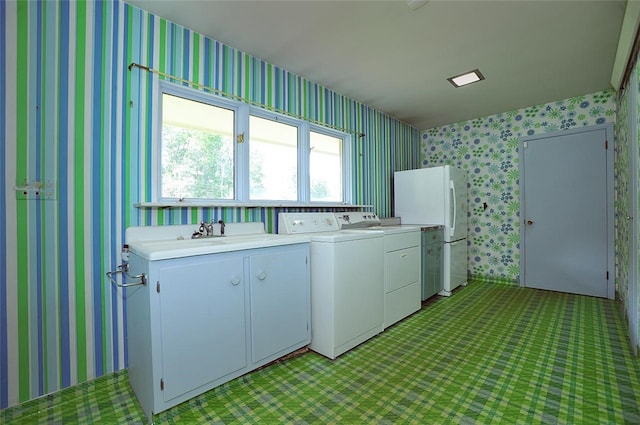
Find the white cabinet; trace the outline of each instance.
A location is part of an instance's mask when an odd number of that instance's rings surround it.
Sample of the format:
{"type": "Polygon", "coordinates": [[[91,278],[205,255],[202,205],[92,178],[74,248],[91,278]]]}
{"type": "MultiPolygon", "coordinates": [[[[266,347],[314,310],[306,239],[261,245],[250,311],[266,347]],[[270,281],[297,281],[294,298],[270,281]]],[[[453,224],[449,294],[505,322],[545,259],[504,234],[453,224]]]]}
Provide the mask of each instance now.
{"type": "Polygon", "coordinates": [[[243,258],[220,259],[203,256],[185,266],[180,260],[168,261],[158,269],[159,285],[162,366],[163,400],[167,402],[245,367],[247,346],[245,335],[245,294],[243,278],[243,258]]]}
{"type": "Polygon", "coordinates": [[[156,414],[306,345],[310,342],[310,292],[309,243],[298,244],[154,261],[146,260],[134,254],[130,255],[130,274],[146,273],[148,285],[127,288],[126,300],[129,380],[149,421],[156,414]]]}
{"type": "Polygon", "coordinates": [[[400,233],[386,233],[384,238],[385,248],[385,258],[384,262],[385,276],[384,317],[384,328],[388,327],[421,308],[421,287],[420,283],[421,261],[420,233],[417,229],[413,231],[400,233]]]}
{"type": "Polygon", "coordinates": [[[251,362],[256,363],[272,360],[284,350],[292,351],[294,345],[308,341],[310,333],[309,281],[301,278],[309,274],[308,253],[303,250],[290,250],[283,256],[281,251],[275,249],[252,255],[250,260],[251,340],[252,355],[251,362]]]}

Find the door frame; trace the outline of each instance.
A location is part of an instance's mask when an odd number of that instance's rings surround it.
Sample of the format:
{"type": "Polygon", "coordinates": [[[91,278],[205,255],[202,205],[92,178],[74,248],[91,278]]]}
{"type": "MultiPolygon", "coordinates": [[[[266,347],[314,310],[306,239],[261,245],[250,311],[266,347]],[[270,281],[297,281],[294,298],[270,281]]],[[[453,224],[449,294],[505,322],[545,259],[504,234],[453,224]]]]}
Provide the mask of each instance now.
{"type": "Polygon", "coordinates": [[[519,215],[520,237],[520,258],[519,262],[520,268],[519,282],[521,287],[525,287],[525,273],[526,269],[525,260],[526,235],[524,211],[526,211],[525,204],[525,197],[524,148],[524,143],[536,140],[552,137],[560,137],[575,134],[604,130],[608,144],[606,152],[606,170],[607,182],[606,186],[607,226],[607,267],[608,271],[607,292],[607,298],[615,299],[615,278],[614,217],[615,213],[614,206],[614,135],[612,122],[573,129],[537,134],[520,138],[519,145],[519,178],[520,206],[519,215]]]}

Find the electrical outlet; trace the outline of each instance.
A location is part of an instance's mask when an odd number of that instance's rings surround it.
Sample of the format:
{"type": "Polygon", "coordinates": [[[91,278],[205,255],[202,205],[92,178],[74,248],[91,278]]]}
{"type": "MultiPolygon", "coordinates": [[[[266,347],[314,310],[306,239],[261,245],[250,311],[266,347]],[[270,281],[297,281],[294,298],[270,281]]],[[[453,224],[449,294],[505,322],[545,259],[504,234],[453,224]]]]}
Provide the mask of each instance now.
{"type": "Polygon", "coordinates": [[[33,200],[37,199],[46,200],[55,200],[55,185],[52,180],[40,181],[28,181],[26,180],[17,184],[14,188],[16,192],[16,200],[33,200]]]}

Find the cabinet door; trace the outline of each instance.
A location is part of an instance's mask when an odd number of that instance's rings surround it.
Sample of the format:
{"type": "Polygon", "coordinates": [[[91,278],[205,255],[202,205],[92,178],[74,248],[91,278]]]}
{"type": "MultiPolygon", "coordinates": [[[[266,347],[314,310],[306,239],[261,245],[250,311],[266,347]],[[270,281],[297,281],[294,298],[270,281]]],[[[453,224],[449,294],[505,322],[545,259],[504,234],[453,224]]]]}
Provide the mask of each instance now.
{"type": "Polygon", "coordinates": [[[309,322],[310,318],[310,281],[307,245],[263,249],[261,254],[252,255],[250,259],[250,280],[252,359],[253,363],[272,360],[285,350],[295,345],[306,345],[310,338],[309,322]]]}
{"type": "Polygon", "coordinates": [[[443,288],[443,269],[442,265],[443,259],[443,252],[442,243],[426,246],[425,249],[426,250],[422,268],[424,281],[422,299],[424,300],[440,292],[443,288]]]}
{"type": "Polygon", "coordinates": [[[164,387],[163,398],[167,401],[245,367],[246,361],[245,304],[242,257],[220,260],[210,257],[174,260],[159,270],[161,323],[154,325],[161,326],[162,344],[162,362],[164,387]]]}

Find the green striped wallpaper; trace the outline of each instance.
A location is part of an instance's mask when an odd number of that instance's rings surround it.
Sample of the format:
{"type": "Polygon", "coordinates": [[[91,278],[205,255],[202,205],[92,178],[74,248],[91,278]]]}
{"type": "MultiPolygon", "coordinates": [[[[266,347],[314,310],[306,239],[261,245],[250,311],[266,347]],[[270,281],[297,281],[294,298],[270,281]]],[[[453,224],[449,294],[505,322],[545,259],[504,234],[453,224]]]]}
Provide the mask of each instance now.
{"type": "Polygon", "coordinates": [[[419,130],[287,71],[119,1],[92,1],[64,2],[11,0],[0,2],[0,165],[0,207],[5,214],[0,222],[0,409],[126,367],[125,309],[122,291],[111,288],[104,275],[117,265],[125,228],[130,225],[185,223],[219,217],[228,222],[262,220],[273,230],[278,210],[271,208],[137,209],[132,204],[151,200],[152,120],[155,99],[153,74],[126,67],[134,62],[297,115],[367,134],[353,146],[354,174],[352,188],[356,203],[371,204],[382,217],[391,214],[390,180],[394,170],[419,167],[419,130]]]}

